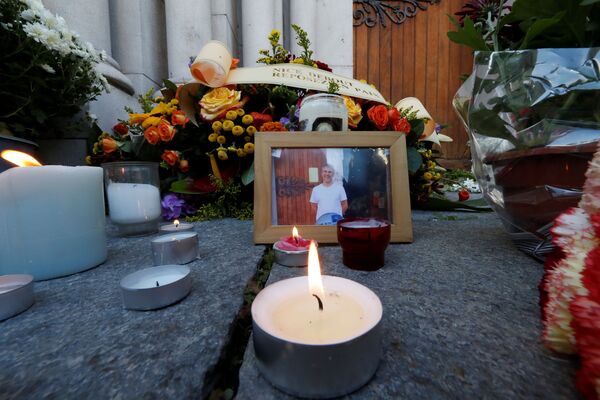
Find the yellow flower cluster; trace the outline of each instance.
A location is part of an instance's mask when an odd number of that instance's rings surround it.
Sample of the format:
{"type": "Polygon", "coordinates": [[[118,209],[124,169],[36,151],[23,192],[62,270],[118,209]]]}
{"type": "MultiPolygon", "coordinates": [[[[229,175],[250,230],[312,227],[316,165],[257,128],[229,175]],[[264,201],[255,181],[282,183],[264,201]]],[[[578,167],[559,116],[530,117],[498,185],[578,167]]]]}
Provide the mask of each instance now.
{"type": "Polygon", "coordinates": [[[229,158],[228,153],[233,153],[239,157],[243,157],[254,152],[253,137],[257,130],[252,124],[255,121],[251,114],[246,114],[242,107],[237,109],[227,111],[223,119],[214,121],[212,124],[213,133],[208,136],[209,141],[219,146],[212,151],[216,151],[219,159],[226,160],[229,158]]]}
{"type": "Polygon", "coordinates": [[[178,109],[179,101],[175,98],[166,103],[161,98],[156,106],[148,113],[141,113],[137,114],[135,113],[129,114],[129,123],[133,125],[137,125],[141,124],[142,128],[146,129],[151,126],[157,126],[160,122],[163,116],[169,116],[178,109]]]}
{"type": "Polygon", "coordinates": [[[423,174],[423,179],[430,183],[437,181],[441,179],[441,174],[438,170],[442,169],[437,164],[432,158],[432,151],[430,150],[420,149],[419,151],[423,159],[422,167],[425,171],[423,174]]]}

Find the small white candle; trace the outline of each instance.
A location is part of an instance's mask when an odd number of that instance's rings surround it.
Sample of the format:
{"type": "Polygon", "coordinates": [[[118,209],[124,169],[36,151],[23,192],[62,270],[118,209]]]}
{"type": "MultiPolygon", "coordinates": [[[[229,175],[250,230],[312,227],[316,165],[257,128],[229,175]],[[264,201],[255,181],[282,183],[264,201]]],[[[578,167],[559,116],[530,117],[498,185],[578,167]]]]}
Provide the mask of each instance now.
{"type": "Polygon", "coordinates": [[[164,307],[180,300],[186,296],[190,292],[192,284],[189,268],[185,266],[173,265],[164,265],[162,266],[146,268],[135,272],[124,277],[120,283],[124,306],[129,309],[144,310],[150,310],[164,307]]]}
{"type": "Polygon", "coordinates": [[[19,274],[17,275],[4,275],[0,276],[0,321],[9,318],[22,312],[29,308],[34,303],[33,290],[33,275],[27,275],[19,274]]]}
{"type": "Polygon", "coordinates": [[[178,220],[173,220],[175,221],[171,224],[165,224],[160,227],[158,231],[167,233],[171,232],[177,232],[190,231],[194,229],[194,225],[190,223],[181,222],[178,220]]]}
{"type": "Polygon", "coordinates": [[[161,213],[160,194],[159,190],[156,186],[149,184],[125,183],[118,183],[110,182],[107,187],[107,196],[109,204],[109,211],[111,220],[115,223],[120,224],[133,224],[153,221],[158,219],[161,213]]]}
{"type": "Polygon", "coordinates": [[[130,281],[127,287],[130,289],[146,289],[156,287],[164,286],[174,282],[182,278],[186,275],[184,271],[169,269],[153,269],[143,275],[137,276],[135,280],[130,281]]]}
{"type": "Polygon", "coordinates": [[[307,131],[348,131],[348,112],[342,97],[337,95],[321,93],[305,97],[302,102],[299,113],[299,118],[302,130],[307,131]]]}

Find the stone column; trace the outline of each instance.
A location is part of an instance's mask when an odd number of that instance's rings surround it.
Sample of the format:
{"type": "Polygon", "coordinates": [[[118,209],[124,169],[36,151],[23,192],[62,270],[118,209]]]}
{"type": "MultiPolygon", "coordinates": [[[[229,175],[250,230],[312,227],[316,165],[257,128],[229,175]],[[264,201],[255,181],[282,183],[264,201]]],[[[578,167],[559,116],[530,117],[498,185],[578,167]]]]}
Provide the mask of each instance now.
{"type": "MultiPolygon", "coordinates": [[[[88,41],[99,51],[103,50],[109,55],[107,59],[96,67],[106,78],[110,86],[110,92],[99,96],[96,101],[90,102],[87,107],[89,112],[97,116],[99,126],[105,130],[110,130],[118,118],[124,118],[123,105],[135,103],[134,88],[130,80],[121,72],[119,64],[112,56],[111,35],[111,26],[109,4],[109,0],[81,0],[76,3],[70,0],[43,0],[44,5],[52,12],[64,18],[70,30],[77,32],[83,40],[88,41]]],[[[65,132],[63,141],[40,141],[40,153],[43,161],[48,164],[59,164],[72,165],[83,164],[86,155],[88,138],[86,132],[65,132]]]]}
{"type": "MultiPolygon", "coordinates": [[[[291,0],[290,7],[290,23],[299,25],[308,32],[312,50],[314,51],[313,57],[328,64],[332,68],[334,73],[349,77],[353,76],[353,35],[352,0],[291,0]]],[[[290,35],[291,49],[296,55],[300,55],[300,49],[296,44],[295,34],[290,26],[290,35]]]]}
{"type": "Polygon", "coordinates": [[[242,27],[243,53],[242,58],[243,66],[247,67],[256,66],[256,59],[260,57],[258,51],[261,49],[270,49],[270,45],[267,37],[273,29],[277,29],[282,30],[283,21],[282,8],[282,0],[242,0],[242,27]]]}
{"type": "Polygon", "coordinates": [[[178,82],[186,82],[192,79],[189,69],[190,58],[195,57],[198,53],[204,44],[211,40],[212,35],[211,22],[212,9],[211,6],[211,0],[165,0],[166,31],[168,63],[168,71],[169,79],[178,82]]]}
{"type": "Polygon", "coordinates": [[[212,0],[212,16],[211,20],[212,24],[212,35],[213,39],[221,41],[226,45],[234,57],[239,57],[238,51],[239,41],[236,27],[237,23],[237,9],[235,3],[236,0],[212,0]]]}
{"type": "Polygon", "coordinates": [[[165,29],[165,13],[163,0],[110,0],[111,40],[113,57],[118,60],[122,71],[132,82],[137,93],[146,92],[151,86],[157,88],[162,86],[162,80],[167,77],[167,65],[165,29]]]}

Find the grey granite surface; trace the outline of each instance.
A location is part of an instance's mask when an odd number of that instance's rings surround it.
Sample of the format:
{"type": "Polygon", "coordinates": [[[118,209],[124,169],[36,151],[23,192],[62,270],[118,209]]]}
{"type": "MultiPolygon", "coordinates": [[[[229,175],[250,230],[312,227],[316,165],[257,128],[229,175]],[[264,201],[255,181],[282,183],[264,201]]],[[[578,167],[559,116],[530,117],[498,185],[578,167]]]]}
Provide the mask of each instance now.
{"type": "Polygon", "coordinates": [[[150,236],[137,238],[110,238],[108,260],[96,268],[67,277],[35,283],[35,304],[26,312],[0,323],[0,399],[36,399],[47,398],[68,399],[199,398],[202,394],[204,375],[217,361],[232,321],[243,301],[243,289],[254,273],[265,247],[252,245],[252,221],[226,220],[197,223],[195,227],[199,235],[200,258],[189,264],[193,282],[191,294],[177,304],[155,311],[132,311],[123,309],[119,285],[120,279],[131,272],[152,265],[150,236]]]}
{"type": "MultiPolygon", "coordinates": [[[[573,382],[575,367],[571,361],[555,357],[544,348],[540,340],[541,330],[537,287],[542,275],[543,266],[517,250],[504,232],[495,214],[437,213],[413,212],[414,244],[392,245],[386,250],[386,266],[375,272],[353,271],[343,266],[340,247],[323,247],[319,249],[323,273],[352,279],[369,287],[378,294],[384,306],[384,355],[373,379],[365,386],[347,397],[354,399],[452,399],[456,398],[523,399],[539,398],[548,399],[577,398],[573,382]]],[[[269,385],[258,371],[253,346],[249,344],[241,370],[238,399],[284,399],[289,397],[269,385]]],[[[274,265],[269,282],[305,274],[307,270],[274,265]]]]}

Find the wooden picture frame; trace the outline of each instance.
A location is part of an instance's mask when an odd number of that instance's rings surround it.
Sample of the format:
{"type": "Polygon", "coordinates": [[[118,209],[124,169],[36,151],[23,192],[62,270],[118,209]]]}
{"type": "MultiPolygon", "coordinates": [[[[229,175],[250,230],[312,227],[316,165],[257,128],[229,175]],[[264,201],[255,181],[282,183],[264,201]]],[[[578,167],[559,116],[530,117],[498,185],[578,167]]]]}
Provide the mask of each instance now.
{"type": "MultiPolygon", "coordinates": [[[[254,191],[254,243],[273,243],[282,237],[291,235],[292,225],[273,225],[274,189],[273,150],[282,149],[357,149],[389,149],[389,166],[387,176],[389,188],[388,193],[391,197],[388,212],[391,216],[391,242],[412,242],[412,226],[408,177],[406,144],[404,133],[381,131],[354,132],[256,132],[254,163],[255,174],[254,191]]],[[[336,226],[306,225],[296,225],[303,237],[313,239],[321,243],[337,243],[336,226]]]]}

